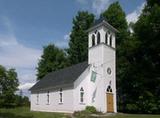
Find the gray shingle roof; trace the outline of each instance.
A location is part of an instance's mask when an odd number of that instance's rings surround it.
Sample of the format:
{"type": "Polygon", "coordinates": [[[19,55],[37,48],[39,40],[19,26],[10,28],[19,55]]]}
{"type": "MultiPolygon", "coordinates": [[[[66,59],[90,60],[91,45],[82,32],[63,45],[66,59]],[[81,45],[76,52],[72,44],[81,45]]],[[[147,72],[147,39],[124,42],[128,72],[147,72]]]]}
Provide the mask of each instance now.
{"type": "Polygon", "coordinates": [[[108,22],[107,21],[107,19],[103,17],[98,18],[100,19],[96,19],[93,25],[94,26],[98,25],[99,24],[104,21],[108,22]]]}
{"type": "Polygon", "coordinates": [[[100,19],[95,20],[95,21],[91,28],[90,28],[86,31],[89,32],[93,30],[98,28],[99,27],[103,25],[104,26],[115,32],[118,32],[118,30],[116,29],[106,21],[108,20],[103,17],[98,18],[100,19]]]}
{"type": "Polygon", "coordinates": [[[80,76],[83,71],[84,73],[84,70],[88,67],[88,63],[87,62],[83,62],[78,64],[62,69],[54,72],[52,72],[46,75],[43,79],[39,81],[31,88],[30,87],[30,91],[48,90],[49,89],[54,88],[52,89],[57,89],[65,87],[73,86],[74,81],[80,76]]]}

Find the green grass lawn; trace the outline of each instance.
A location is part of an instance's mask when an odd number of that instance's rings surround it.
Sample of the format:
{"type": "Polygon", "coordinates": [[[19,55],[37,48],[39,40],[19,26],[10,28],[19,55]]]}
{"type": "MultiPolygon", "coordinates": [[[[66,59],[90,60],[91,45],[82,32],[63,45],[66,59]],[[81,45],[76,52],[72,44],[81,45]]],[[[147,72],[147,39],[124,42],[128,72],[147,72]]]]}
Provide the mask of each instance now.
{"type": "Polygon", "coordinates": [[[68,118],[65,114],[59,113],[54,113],[40,112],[34,112],[30,111],[30,109],[26,107],[21,107],[23,108],[8,109],[0,109],[0,118],[68,118]]]}
{"type": "MultiPolygon", "coordinates": [[[[32,112],[28,109],[30,108],[24,107],[23,108],[7,109],[0,109],[0,118],[71,118],[69,114],[55,113],[39,112],[32,112]]],[[[141,115],[125,114],[116,114],[118,115],[103,117],[104,118],[160,118],[160,115],[141,115]]],[[[83,117],[86,118],[88,117],[83,117]]],[[[82,116],[81,118],[83,118],[82,116]]]]}

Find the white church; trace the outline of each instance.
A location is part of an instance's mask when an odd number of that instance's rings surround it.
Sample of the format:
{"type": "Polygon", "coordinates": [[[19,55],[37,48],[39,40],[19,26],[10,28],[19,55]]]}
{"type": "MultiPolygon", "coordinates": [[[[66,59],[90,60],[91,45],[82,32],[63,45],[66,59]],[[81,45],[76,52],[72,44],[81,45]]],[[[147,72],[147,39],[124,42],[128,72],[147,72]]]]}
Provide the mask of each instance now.
{"type": "Polygon", "coordinates": [[[106,21],[103,19],[98,19],[94,24],[88,31],[88,62],[84,62],[47,74],[43,79],[39,81],[30,89],[31,93],[31,110],[34,111],[58,112],[63,112],[72,113],[75,111],[84,110],[86,106],[93,106],[99,111],[104,113],[108,112],[117,113],[116,94],[116,46],[115,33],[118,31],[113,27],[106,21]]]}

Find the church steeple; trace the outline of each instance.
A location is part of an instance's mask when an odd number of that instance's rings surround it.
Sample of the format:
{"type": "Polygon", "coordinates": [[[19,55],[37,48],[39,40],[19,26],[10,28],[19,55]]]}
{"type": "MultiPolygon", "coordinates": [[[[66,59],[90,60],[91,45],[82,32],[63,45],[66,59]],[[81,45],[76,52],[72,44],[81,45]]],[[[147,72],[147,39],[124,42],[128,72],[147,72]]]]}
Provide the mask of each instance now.
{"type": "MultiPolygon", "coordinates": [[[[105,18],[101,17],[101,18],[95,21],[93,25],[89,30],[88,28],[88,41],[89,39],[88,43],[89,51],[90,53],[92,49],[90,48],[94,48],[98,46],[99,48],[102,45],[109,46],[107,47],[111,48],[115,49],[116,48],[115,33],[118,32],[115,28],[108,23],[105,18]]],[[[92,58],[90,54],[89,56],[89,64],[90,62],[90,58],[92,58]]]]}
{"type": "Polygon", "coordinates": [[[114,27],[109,24],[104,18],[99,18],[101,19],[96,20],[94,24],[88,31],[88,64],[92,65],[90,67],[91,73],[94,72],[96,73],[97,79],[97,83],[94,85],[93,83],[93,88],[95,89],[97,88],[98,90],[96,91],[100,91],[99,96],[102,96],[96,101],[101,101],[103,108],[100,106],[98,106],[99,104],[99,102],[95,104],[98,104],[97,107],[99,107],[99,109],[103,109],[104,111],[111,112],[117,112],[116,101],[116,52],[115,47],[116,49],[116,43],[115,34],[117,31],[114,27]],[[112,103],[110,102],[111,100],[112,102],[112,103]]]}

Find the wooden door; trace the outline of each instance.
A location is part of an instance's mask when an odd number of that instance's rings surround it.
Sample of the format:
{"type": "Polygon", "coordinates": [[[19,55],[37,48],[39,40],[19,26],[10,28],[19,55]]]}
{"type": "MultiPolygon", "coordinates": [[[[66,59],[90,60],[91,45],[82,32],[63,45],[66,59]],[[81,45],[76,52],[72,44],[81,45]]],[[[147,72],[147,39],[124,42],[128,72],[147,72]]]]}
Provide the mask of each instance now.
{"type": "Polygon", "coordinates": [[[114,105],[113,100],[113,94],[111,93],[107,93],[106,96],[107,100],[106,104],[107,102],[107,112],[114,112],[114,108],[113,105],[114,105]]]}

